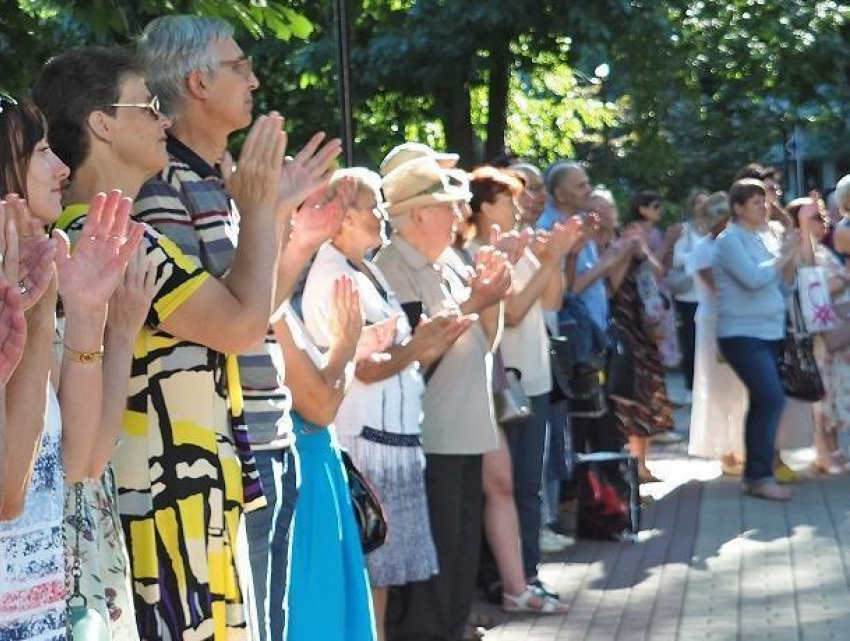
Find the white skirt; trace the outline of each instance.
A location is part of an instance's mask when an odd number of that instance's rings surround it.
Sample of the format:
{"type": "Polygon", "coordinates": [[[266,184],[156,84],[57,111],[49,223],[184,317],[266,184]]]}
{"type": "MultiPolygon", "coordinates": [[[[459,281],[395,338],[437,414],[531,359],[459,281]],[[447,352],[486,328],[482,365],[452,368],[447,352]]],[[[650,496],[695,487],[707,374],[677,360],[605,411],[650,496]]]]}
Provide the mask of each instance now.
{"type": "Polygon", "coordinates": [[[716,339],[716,317],[697,317],[696,322],[696,332],[695,369],[688,453],[693,456],[716,459],[726,454],[733,453],[743,459],[744,441],[744,423],[748,406],[748,392],[729,365],[724,362],[719,362],[716,339]]]}

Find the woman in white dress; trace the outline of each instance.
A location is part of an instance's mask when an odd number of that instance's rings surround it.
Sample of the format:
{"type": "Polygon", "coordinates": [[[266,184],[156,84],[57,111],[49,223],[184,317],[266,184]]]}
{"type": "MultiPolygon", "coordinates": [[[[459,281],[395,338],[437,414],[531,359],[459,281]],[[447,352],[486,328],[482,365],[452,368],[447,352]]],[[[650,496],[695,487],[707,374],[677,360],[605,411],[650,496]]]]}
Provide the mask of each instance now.
{"type": "Polygon", "coordinates": [[[704,204],[706,221],[711,233],[696,243],[686,258],[687,271],[694,279],[698,294],[698,307],[695,318],[696,332],[695,372],[688,453],[692,456],[721,460],[724,473],[740,475],[742,469],[743,455],[743,427],[748,404],[746,389],[730,367],[720,360],[716,342],[716,293],[711,269],[715,239],[725,227],[730,217],[729,205],[725,192],[718,192],[711,195],[704,204]]]}

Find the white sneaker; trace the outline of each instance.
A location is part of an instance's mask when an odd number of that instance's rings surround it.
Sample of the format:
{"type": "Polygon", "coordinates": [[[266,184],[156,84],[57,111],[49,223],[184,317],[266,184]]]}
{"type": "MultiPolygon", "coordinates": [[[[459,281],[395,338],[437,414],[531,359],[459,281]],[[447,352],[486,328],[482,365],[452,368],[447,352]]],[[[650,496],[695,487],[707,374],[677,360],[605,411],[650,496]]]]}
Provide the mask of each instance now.
{"type": "Polygon", "coordinates": [[[542,527],[540,533],[540,551],[543,553],[555,553],[563,550],[575,542],[573,538],[559,534],[546,527],[542,527]]]}

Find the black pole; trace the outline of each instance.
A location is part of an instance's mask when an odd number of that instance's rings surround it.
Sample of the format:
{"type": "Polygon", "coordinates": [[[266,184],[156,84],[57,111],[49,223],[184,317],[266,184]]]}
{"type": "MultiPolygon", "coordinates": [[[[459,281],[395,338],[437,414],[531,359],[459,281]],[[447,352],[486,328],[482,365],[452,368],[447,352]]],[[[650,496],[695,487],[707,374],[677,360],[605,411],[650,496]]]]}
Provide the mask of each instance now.
{"type": "Polygon", "coordinates": [[[334,7],[336,32],[337,36],[337,62],[339,82],[340,127],[344,158],[347,167],[354,166],[353,133],[353,123],[351,105],[349,43],[347,5],[347,0],[335,0],[334,7]]]}

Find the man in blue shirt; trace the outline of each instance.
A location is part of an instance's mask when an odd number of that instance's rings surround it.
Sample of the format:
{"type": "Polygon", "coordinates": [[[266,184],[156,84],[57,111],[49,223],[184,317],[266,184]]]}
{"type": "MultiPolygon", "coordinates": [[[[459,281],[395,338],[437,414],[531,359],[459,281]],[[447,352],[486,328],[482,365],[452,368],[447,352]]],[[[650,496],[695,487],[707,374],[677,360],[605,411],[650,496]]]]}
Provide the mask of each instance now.
{"type": "MultiPolygon", "coordinates": [[[[567,293],[577,294],[584,303],[591,317],[600,329],[607,329],[609,321],[608,293],[604,278],[618,263],[630,254],[624,247],[617,246],[601,255],[595,241],[588,237],[576,256],[573,279],[568,282],[567,293]]],[[[547,205],[538,222],[538,228],[548,230],[555,224],[575,215],[586,216],[592,191],[588,175],[581,166],[573,162],[560,162],[550,167],[546,175],[547,205]]]]}

